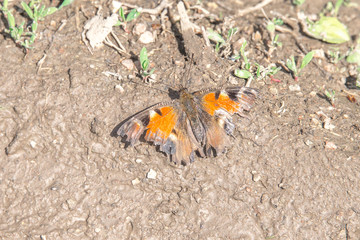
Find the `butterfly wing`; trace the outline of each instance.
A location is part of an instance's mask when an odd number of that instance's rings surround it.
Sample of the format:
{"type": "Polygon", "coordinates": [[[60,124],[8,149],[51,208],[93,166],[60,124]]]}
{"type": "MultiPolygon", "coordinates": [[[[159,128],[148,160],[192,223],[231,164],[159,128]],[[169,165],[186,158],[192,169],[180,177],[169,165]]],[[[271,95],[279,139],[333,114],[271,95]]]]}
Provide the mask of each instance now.
{"type": "Polygon", "coordinates": [[[126,137],[126,141],[130,143],[132,146],[138,142],[139,138],[143,136],[145,140],[160,146],[160,150],[170,156],[171,160],[175,163],[183,162],[185,165],[188,161],[192,162],[194,158],[194,143],[186,133],[186,126],[187,120],[185,114],[181,111],[177,102],[172,102],[166,104],[162,103],[154,105],[136,114],[125,121],[118,130],[117,134],[122,137],[126,137]]]}
{"type": "Polygon", "coordinates": [[[224,151],[225,147],[228,143],[228,135],[232,135],[235,128],[234,124],[232,122],[232,115],[236,113],[244,117],[243,111],[249,111],[253,106],[258,95],[258,91],[256,89],[244,87],[230,87],[223,89],[211,89],[194,93],[194,95],[197,95],[201,100],[202,111],[200,111],[200,117],[202,120],[206,130],[206,143],[204,146],[205,154],[209,156],[212,152],[215,155],[220,152],[224,151]]]}

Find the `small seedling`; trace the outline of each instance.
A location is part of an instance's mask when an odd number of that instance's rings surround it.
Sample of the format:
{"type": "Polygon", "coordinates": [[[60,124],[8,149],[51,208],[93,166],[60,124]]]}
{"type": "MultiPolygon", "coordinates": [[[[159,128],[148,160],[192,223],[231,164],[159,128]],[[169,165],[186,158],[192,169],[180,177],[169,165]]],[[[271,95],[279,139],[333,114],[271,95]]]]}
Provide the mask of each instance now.
{"type": "Polygon", "coordinates": [[[302,5],[305,1],[306,0],[293,0],[292,3],[297,6],[298,6],[302,5]]]}
{"type": "Polygon", "coordinates": [[[336,17],[338,14],[338,12],[342,4],[344,4],[344,0],[337,0],[336,4],[335,2],[335,7],[331,1],[327,2],[327,4],[326,4],[324,9],[322,10],[321,14],[326,15],[330,15],[336,17]]]}
{"type": "Polygon", "coordinates": [[[271,81],[279,82],[281,81],[272,77],[275,75],[280,69],[281,71],[281,67],[277,67],[273,64],[271,64],[267,67],[266,68],[261,65],[257,63],[255,63],[256,68],[256,72],[252,73],[251,70],[251,64],[248,59],[245,53],[245,48],[247,44],[247,41],[244,41],[240,49],[240,55],[238,56],[233,56],[232,59],[237,60],[241,58],[242,56],[243,60],[242,69],[235,69],[234,74],[236,76],[240,78],[251,80],[254,78],[258,80],[260,80],[268,76],[270,77],[271,81]]]}
{"type": "Polygon", "coordinates": [[[155,68],[151,69],[149,72],[148,68],[149,69],[150,62],[148,58],[147,51],[146,47],[143,47],[140,52],[140,62],[142,70],[141,69],[141,74],[143,78],[145,81],[152,75],[155,70],[155,68]]]}
{"type": "Polygon", "coordinates": [[[136,10],[138,9],[132,9],[125,17],[124,9],[121,7],[119,10],[119,14],[120,18],[116,24],[114,25],[116,26],[120,26],[120,24],[127,33],[128,31],[127,27],[127,23],[137,18],[140,14],[141,13],[136,10]]]}
{"type": "Polygon", "coordinates": [[[218,33],[212,29],[207,29],[207,35],[208,39],[216,43],[215,50],[217,52],[219,52],[221,48],[226,47],[224,48],[228,47],[233,36],[237,33],[238,29],[239,28],[230,28],[228,31],[226,40],[218,33]]]}
{"type": "Polygon", "coordinates": [[[270,34],[270,35],[272,42],[272,46],[277,47],[277,46],[282,47],[282,43],[278,41],[278,39],[279,35],[277,33],[275,36],[275,32],[276,26],[280,26],[283,25],[283,21],[284,20],[275,18],[271,21],[269,20],[267,21],[267,25],[266,27],[270,34]]]}
{"type": "MultiPolygon", "coordinates": [[[[348,55],[346,59],[347,62],[350,63],[354,63],[358,65],[359,68],[360,66],[360,34],[359,34],[357,42],[355,47],[349,51],[348,55]]],[[[360,72],[359,69],[358,72],[360,72]]]]}
{"type": "Polygon", "coordinates": [[[314,56],[314,52],[312,51],[305,55],[305,56],[302,61],[300,66],[298,70],[297,65],[295,62],[295,60],[294,56],[291,56],[290,59],[287,59],[286,64],[286,65],[292,73],[293,76],[295,81],[297,81],[301,71],[304,68],[309,64],[313,57],[314,56]]]}
{"type": "Polygon", "coordinates": [[[334,108],[335,106],[335,90],[329,90],[331,91],[325,90],[325,92],[324,93],[327,99],[334,108]]]}
{"type": "Polygon", "coordinates": [[[61,4],[59,8],[53,7],[46,8],[45,5],[41,5],[41,0],[31,0],[28,4],[24,2],[21,2],[21,5],[31,21],[30,23],[26,24],[26,26],[30,25],[30,32],[24,32],[25,28],[25,20],[20,25],[16,26],[16,22],[14,16],[8,8],[8,0],[4,0],[2,6],[0,3],[0,9],[7,18],[9,28],[4,31],[9,34],[16,44],[18,44],[28,50],[34,42],[37,36],[38,22],[44,20],[45,17],[52,14],[61,8],[71,3],[74,0],[66,0],[61,4]]]}
{"type": "Polygon", "coordinates": [[[242,44],[240,48],[240,55],[232,57],[232,59],[237,60],[241,58],[242,56],[243,60],[243,68],[245,69],[237,69],[234,71],[234,75],[240,78],[248,79],[248,78],[252,77],[252,75],[249,70],[250,70],[251,65],[245,53],[245,48],[247,44],[247,43],[246,39],[242,44]]]}
{"type": "Polygon", "coordinates": [[[336,48],[333,48],[333,50],[328,50],[328,55],[330,58],[330,62],[334,63],[335,64],[336,64],[341,60],[346,57],[344,56],[346,55],[341,55],[340,51],[336,48]]]}

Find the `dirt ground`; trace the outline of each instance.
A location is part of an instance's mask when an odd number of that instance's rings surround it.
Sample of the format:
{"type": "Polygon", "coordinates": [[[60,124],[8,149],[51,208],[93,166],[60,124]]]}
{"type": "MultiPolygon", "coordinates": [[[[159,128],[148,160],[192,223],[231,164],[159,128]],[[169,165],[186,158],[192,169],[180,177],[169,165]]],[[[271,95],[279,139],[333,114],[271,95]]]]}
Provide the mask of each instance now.
{"type": "MultiPolygon", "coordinates": [[[[167,157],[150,144],[142,143],[133,148],[125,148],[120,139],[110,135],[117,124],[147,106],[169,99],[167,92],[168,85],[176,89],[190,62],[188,53],[195,49],[206,53],[191,70],[190,90],[237,84],[243,86],[246,81],[232,76],[232,70],[241,65],[214,53],[214,44],[207,48],[200,34],[193,42],[186,42],[182,36],[175,2],[169,9],[162,26],[159,15],[142,14],[128,25],[130,32],[136,23],[146,23],[148,31],[156,32],[156,41],[148,44],[139,43],[138,36],[117,27],[113,29],[135,62],[142,46],[147,47],[151,64],[155,68],[156,82],[148,84],[139,77],[136,70],[129,70],[120,62],[129,58],[106,46],[94,50],[92,56],[81,39],[81,32],[87,17],[96,16],[97,6],[102,6],[102,14],[108,17],[110,1],[89,2],[83,1],[69,6],[48,17],[39,26],[39,36],[32,49],[25,56],[4,31],[7,21],[0,21],[0,60],[0,198],[0,239],[360,239],[360,98],[358,89],[349,89],[345,83],[350,79],[351,66],[344,59],[333,65],[327,57],[316,58],[303,71],[297,83],[287,71],[281,71],[274,76],[282,82],[272,82],[270,78],[252,81],[251,87],[259,89],[261,96],[247,118],[233,117],[236,127],[235,136],[225,155],[208,158],[196,158],[195,162],[187,166],[174,166],[167,157]],[[337,94],[334,108],[322,95],[325,89],[334,89],[337,94]],[[355,104],[346,98],[349,93],[356,97],[355,104]],[[45,53],[47,57],[40,67],[36,65],[45,53]],[[104,72],[118,73],[119,77],[104,74],[104,72]],[[154,171],[157,175],[152,179],[148,173],[154,171]],[[79,30],[75,24],[79,15],[79,30]]],[[[227,1],[204,1],[201,6],[212,13],[230,18],[239,31],[234,37],[232,44],[244,37],[248,42],[247,53],[249,60],[265,66],[303,53],[290,34],[280,33],[279,41],[284,44],[269,56],[266,43],[270,39],[264,26],[265,20],[263,13],[259,10],[237,17],[238,10],[254,6],[261,1],[227,1]]],[[[353,40],[337,46],[306,37],[299,29],[294,29],[298,41],[308,50],[322,49],[326,52],[336,46],[344,54],[354,43],[360,27],[360,8],[341,7],[338,18],[348,27],[353,40]]],[[[298,10],[310,14],[318,14],[327,1],[308,1],[298,9],[288,1],[273,1],[263,9],[270,19],[278,15],[296,18],[298,10]]],[[[217,21],[207,17],[204,11],[188,9],[190,20],[199,26],[220,30],[229,28],[229,21],[217,21]]],[[[142,8],[156,8],[157,1],[131,1],[142,8]]],[[[11,6],[20,6],[20,1],[13,1],[11,6]]]]}

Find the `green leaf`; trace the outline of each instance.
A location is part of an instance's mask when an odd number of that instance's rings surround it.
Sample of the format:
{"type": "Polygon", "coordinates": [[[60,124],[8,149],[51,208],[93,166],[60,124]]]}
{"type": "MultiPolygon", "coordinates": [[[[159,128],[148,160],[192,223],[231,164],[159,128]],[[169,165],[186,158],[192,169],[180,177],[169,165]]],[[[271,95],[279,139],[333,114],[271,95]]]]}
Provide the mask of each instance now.
{"type": "Polygon", "coordinates": [[[311,52],[307,53],[303,59],[300,67],[299,70],[300,71],[307,65],[309,64],[312,59],[314,55],[314,51],[309,51],[311,52]]]}
{"type": "Polygon", "coordinates": [[[119,13],[122,23],[123,22],[127,21],[126,20],[123,8],[121,7],[120,6],[119,13]]]}
{"type": "Polygon", "coordinates": [[[286,64],[287,67],[293,72],[294,72],[295,76],[297,74],[297,70],[295,61],[294,56],[291,56],[290,59],[287,59],[286,64]]]}
{"type": "Polygon", "coordinates": [[[217,43],[224,43],[225,41],[220,34],[215,31],[211,29],[207,29],[207,37],[211,40],[217,43]]]}
{"type": "Polygon", "coordinates": [[[138,9],[132,9],[128,15],[126,16],[126,20],[124,21],[128,22],[133,20],[139,16],[140,14],[141,13],[136,10],[138,9]]]}
{"type": "Polygon", "coordinates": [[[274,24],[280,26],[284,24],[283,20],[280,18],[274,18],[272,21],[274,24]]]}
{"type": "Polygon", "coordinates": [[[339,9],[343,3],[345,1],[343,0],[337,0],[336,4],[335,5],[334,12],[334,16],[337,16],[339,9]]]}
{"type": "Polygon", "coordinates": [[[49,7],[51,8],[47,8],[42,15],[43,15],[43,17],[50,15],[54,13],[59,9],[55,7],[49,7]]]}
{"type": "Polygon", "coordinates": [[[238,29],[239,28],[230,28],[228,32],[227,39],[230,39],[233,35],[237,33],[238,29]]]}
{"type": "Polygon", "coordinates": [[[114,24],[114,26],[119,26],[123,23],[119,20],[118,19],[117,23],[114,24]]]}
{"type": "Polygon", "coordinates": [[[353,49],[355,50],[351,51],[349,55],[347,56],[346,61],[350,63],[354,63],[358,65],[359,67],[360,65],[360,49],[353,49]]]}
{"type": "Polygon", "coordinates": [[[234,71],[234,75],[240,78],[247,79],[251,77],[252,76],[250,72],[246,70],[237,69],[234,71]]]}
{"type": "Polygon", "coordinates": [[[3,10],[7,10],[8,8],[7,9],[8,5],[8,0],[4,0],[3,3],[3,10]]]}
{"type": "Polygon", "coordinates": [[[347,30],[346,26],[339,21],[336,17],[331,17],[321,16],[320,20],[316,22],[311,24],[308,28],[308,31],[311,35],[313,37],[329,43],[335,43],[337,44],[346,42],[350,40],[350,37],[347,30]]]}
{"type": "Polygon", "coordinates": [[[261,73],[260,74],[261,68],[262,66],[260,64],[256,63],[255,64],[257,67],[256,74],[257,78],[259,78],[261,73]]]}
{"type": "Polygon", "coordinates": [[[269,32],[275,32],[275,24],[274,23],[269,21],[266,27],[269,32]]]}
{"type": "Polygon", "coordinates": [[[249,69],[250,67],[250,66],[247,56],[245,54],[245,48],[247,44],[247,41],[244,41],[241,46],[240,51],[240,53],[244,60],[246,69],[249,69]]]}
{"type": "Polygon", "coordinates": [[[154,68],[150,70],[149,75],[152,75],[154,73],[155,69],[156,68],[154,68]]]}
{"type": "Polygon", "coordinates": [[[215,52],[219,52],[220,48],[221,47],[219,42],[217,42],[215,48],[215,52]]]}
{"type": "Polygon", "coordinates": [[[62,9],[61,8],[66,6],[72,3],[74,0],[64,0],[61,5],[60,5],[58,9],[62,9]]]}
{"type": "Polygon", "coordinates": [[[302,5],[305,1],[306,0],[293,0],[292,3],[297,6],[298,6],[302,5]]]}
{"type": "Polygon", "coordinates": [[[10,29],[16,28],[15,27],[15,19],[11,12],[9,10],[7,13],[7,18],[10,29]]]}
{"type": "Polygon", "coordinates": [[[36,9],[37,9],[35,6],[34,11],[36,14],[34,14],[35,16],[35,18],[39,18],[42,19],[45,15],[44,16],[45,10],[45,5],[42,5],[38,11],[36,13],[36,9]]]}
{"type": "Polygon", "coordinates": [[[35,33],[37,29],[38,25],[39,24],[35,21],[34,21],[31,26],[32,32],[35,33]]]}
{"type": "Polygon", "coordinates": [[[32,10],[31,9],[25,2],[21,2],[21,4],[23,8],[28,15],[31,19],[34,19],[34,15],[32,10]]]}
{"type": "Polygon", "coordinates": [[[273,66],[272,68],[271,66],[271,71],[267,74],[270,75],[274,75],[279,72],[282,68],[281,67],[277,67],[273,66]]]}
{"type": "Polygon", "coordinates": [[[145,71],[147,70],[149,66],[149,62],[148,58],[147,51],[146,47],[143,47],[140,52],[140,63],[143,70],[145,71]]]}

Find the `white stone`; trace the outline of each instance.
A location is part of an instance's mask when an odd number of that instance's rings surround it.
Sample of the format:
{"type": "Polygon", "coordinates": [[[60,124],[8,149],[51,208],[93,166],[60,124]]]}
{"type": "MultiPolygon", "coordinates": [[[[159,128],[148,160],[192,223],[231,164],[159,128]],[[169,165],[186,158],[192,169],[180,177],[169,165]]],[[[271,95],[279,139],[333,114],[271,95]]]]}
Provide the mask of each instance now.
{"type": "Polygon", "coordinates": [[[156,171],[155,171],[152,169],[150,169],[146,176],[148,179],[156,179],[157,174],[156,171]]]}
{"type": "Polygon", "coordinates": [[[35,141],[31,140],[30,142],[30,146],[33,148],[35,148],[37,144],[35,141]]]}
{"type": "Polygon", "coordinates": [[[132,70],[133,70],[135,66],[134,62],[130,59],[126,59],[122,61],[121,64],[126,68],[131,71],[132,70]]]}
{"type": "Polygon", "coordinates": [[[139,35],[145,32],[146,30],[146,25],[142,23],[137,23],[133,28],[133,34],[135,35],[139,35]]]}
{"type": "Polygon", "coordinates": [[[112,3],[112,12],[115,13],[119,10],[122,5],[122,3],[118,1],[113,0],[112,3]]]}
{"type": "Polygon", "coordinates": [[[134,178],[136,179],[132,180],[132,185],[136,185],[140,183],[140,180],[138,178],[134,178]]]}
{"type": "Polygon", "coordinates": [[[300,91],[301,89],[299,85],[297,84],[293,84],[295,85],[289,85],[289,90],[292,91],[300,91]]]}
{"type": "Polygon", "coordinates": [[[149,31],[146,31],[140,35],[139,41],[144,44],[146,44],[151,43],[155,41],[153,34],[149,31]]]}

